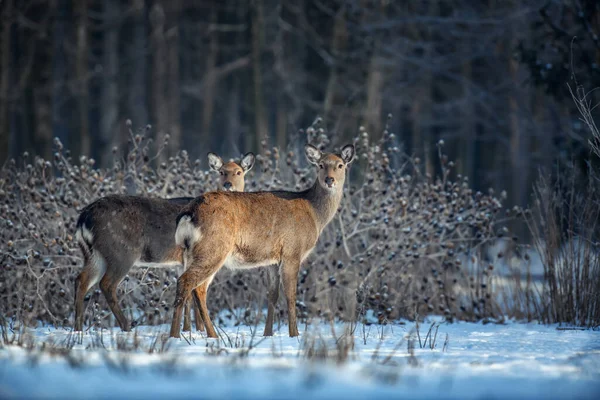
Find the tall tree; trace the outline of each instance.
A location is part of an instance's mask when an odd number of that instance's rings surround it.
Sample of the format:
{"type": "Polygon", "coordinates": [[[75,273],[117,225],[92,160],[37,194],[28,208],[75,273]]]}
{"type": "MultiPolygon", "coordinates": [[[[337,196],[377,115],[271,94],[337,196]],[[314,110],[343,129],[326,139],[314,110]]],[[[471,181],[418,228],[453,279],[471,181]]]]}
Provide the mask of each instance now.
{"type": "MultiPolygon", "coordinates": [[[[284,87],[286,79],[284,61],[287,36],[280,26],[276,26],[276,37],[274,42],[273,51],[275,65],[274,70],[276,82],[276,89],[274,90],[276,99],[275,105],[276,109],[275,136],[275,143],[281,150],[285,150],[287,142],[286,138],[287,132],[288,113],[286,101],[286,97],[284,87]]],[[[276,6],[276,14],[279,20],[283,18],[282,11],[283,7],[280,1],[276,6]]]]}
{"type": "MultiPolygon", "coordinates": [[[[372,48],[367,69],[366,90],[366,103],[363,115],[363,124],[374,138],[379,138],[381,133],[383,98],[383,91],[386,78],[383,66],[384,62],[381,52],[381,37],[375,32],[371,37],[370,43],[372,48]]],[[[364,5],[365,13],[373,7],[376,11],[372,12],[377,19],[382,18],[386,11],[385,6],[383,2],[378,4],[364,5]]],[[[367,15],[365,21],[371,19],[367,15]]]]}
{"type": "Polygon", "coordinates": [[[89,77],[88,66],[88,0],[75,1],[77,18],[76,59],[76,76],[77,80],[76,85],[76,92],[78,99],[78,103],[79,125],[78,130],[80,134],[79,153],[89,155],[91,148],[91,141],[89,127],[89,94],[88,81],[89,77]]]}
{"type": "Polygon", "coordinates": [[[100,120],[101,150],[100,157],[102,164],[107,165],[111,155],[110,149],[118,143],[119,103],[118,77],[119,69],[119,35],[120,7],[120,0],[107,0],[103,2],[103,21],[106,28],[103,34],[102,68],[103,76],[103,80],[101,100],[101,115],[100,120]]]}
{"type": "Polygon", "coordinates": [[[205,69],[203,81],[204,80],[202,100],[203,98],[202,117],[202,133],[206,135],[211,131],[214,111],[217,82],[216,66],[218,55],[218,33],[216,28],[217,22],[217,9],[213,6],[210,12],[208,27],[208,49],[201,49],[201,51],[206,51],[205,69]]]}
{"type": "Polygon", "coordinates": [[[348,34],[346,24],[346,6],[343,2],[335,14],[332,34],[330,44],[333,63],[330,67],[329,78],[328,76],[323,108],[325,121],[329,121],[333,116],[340,85],[338,70],[342,61],[342,54],[346,51],[347,37],[348,34]]]}
{"type": "Polygon", "coordinates": [[[13,20],[14,0],[6,0],[0,6],[2,13],[0,20],[2,22],[0,30],[0,124],[0,166],[9,156],[9,108],[10,78],[11,68],[10,64],[12,52],[12,42],[11,37],[13,20]]]}
{"type": "MultiPolygon", "coordinates": [[[[262,65],[261,61],[264,38],[264,20],[262,0],[253,0],[253,4],[251,16],[252,18],[252,64],[254,92],[254,111],[255,131],[256,143],[253,148],[257,150],[261,149],[261,141],[268,138],[268,130],[265,112],[265,107],[263,93],[263,88],[262,65]]],[[[252,148],[247,143],[248,149],[252,148]]]]}
{"type": "Polygon", "coordinates": [[[181,137],[180,92],[180,50],[179,21],[181,10],[181,0],[172,0],[169,5],[169,25],[167,33],[167,38],[168,80],[167,89],[169,122],[168,125],[168,131],[170,135],[169,148],[169,155],[173,155],[180,147],[182,142],[181,137]]]}
{"type": "Polygon", "coordinates": [[[134,126],[143,126],[149,123],[147,103],[148,93],[146,88],[147,68],[147,51],[146,6],[144,0],[133,0],[132,9],[132,38],[130,51],[131,67],[131,77],[129,82],[128,99],[128,115],[133,121],[134,126]]]}
{"type": "MultiPolygon", "coordinates": [[[[165,16],[164,9],[158,1],[152,8],[150,15],[150,20],[152,31],[151,35],[153,56],[152,87],[152,98],[153,102],[152,111],[154,115],[156,140],[158,146],[162,146],[168,126],[168,109],[166,106],[166,94],[167,52],[164,28],[165,20],[165,16]]],[[[159,160],[163,161],[166,157],[163,151],[159,160]]]]}
{"type": "MultiPolygon", "coordinates": [[[[472,64],[472,57],[468,56],[461,65],[462,85],[462,96],[460,100],[460,124],[458,142],[458,172],[463,175],[473,179],[475,166],[475,152],[476,130],[475,115],[473,71],[472,64]]],[[[472,54],[472,46],[468,43],[463,43],[465,54],[472,54]]]]}
{"type": "MultiPolygon", "coordinates": [[[[68,126],[65,109],[68,100],[67,85],[67,55],[66,51],[68,18],[69,4],[68,0],[57,0],[51,4],[54,17],[52,55],[52,79],[51,83],[52,91],[52,135],[61,139],[64,143],[68,145],[68,126]]],[[[46,157],[51,150],[50,138],[41,135],[35,138],[41,148],[46,149],[46,157]]],[[[42,130],[37,131],[43,135],[46,133],[42,130]]]]}

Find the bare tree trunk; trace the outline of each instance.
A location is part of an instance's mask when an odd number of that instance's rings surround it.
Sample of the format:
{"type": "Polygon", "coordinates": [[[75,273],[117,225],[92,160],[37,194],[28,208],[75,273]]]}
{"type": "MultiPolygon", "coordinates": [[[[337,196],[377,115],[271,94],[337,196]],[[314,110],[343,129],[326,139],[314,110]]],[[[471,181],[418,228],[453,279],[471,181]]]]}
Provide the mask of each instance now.
{"type": "Polygon", "coordinates": [[[79,125],[80,140],[79,154],[90,155],[91,144],[89,128],[89,120],[88,115],[89,111],[88,84],[88,18],[87,14],[88,4],[87,0],[82,0],[75,3],[77,8],[77,37],[76,60],[77,93],[78,101],[79,125]]]}
{"type": "MultiPolygon", "coordinates": [[[[53,43],[51,56],[52,64],[51,88],[52,104],[52,135],[61,139],[64,144],[68,146],[67,139],[67,122],[65,117],[64,109],[67,100],[66,91],[66,72],[67,70],[65,42],[67,37],[66,33],[68,1],[64,0],[58,0],[51,3],[53,10],[54,20],[52,40],[53,43]]],[[[36,135],[36,146],[42,151],[44,156],[49,157],[51,150],[51,138],[46,138],[43,131],[37,131],[40,136],[36,135]]]]}
{"type": "Polygon", "coordinates": [[[374,51],[369,64],[369,69],[367,81],[367,97],[365,110],[363,116],[364,120],[364,124],[373,139],[379,139],[381,135],[382,99],[383,86],[385,82],[385,78],[383,69],[381,65],[382,61],[378,55],[377,44],[376,42],[374,51]]]}
{"type": "Polygon", "coordinates": [[[472,62],[470,59],[465,61],[462,66],[463,88],[463,95],[460,108],[461,112],[459,138],[459,153],[457,169],[459,173],[472,179],[474,178],[474,163],[475,141],[476,137],[475,135],[474,108],[471,85],[472,80],[472,62]]]}
{"type": "Polygon", "coordinates": [[[171,22],[167,35],[168,63],[168,82],[167,87],[169,114],[169,123],[168,128],[170,136],[168,152],[168,155],[172,155],[181,149],[181,126],[180,103],[180,81],[179,70],[180,66],[179,57],[179,17],[181,8],[181,4],[179,0],[173,0],[170,6],[171,8],[169,13],[171,22]]]}
{"type": "Polygon", "coordinates": [[[147,94],[146,85],[147,62],[146,64],[147,40],[147,35],[145,23],[145,4],[144,0],[134,0],[133,7],[133,37],[132,46],[130,51],[133,68],[131,76],[128,100],[129,116],[132,119],[134,128],[144,126],[149,123],[148,116],[146,98],[147,94]]]}
{"type": "Polygon", "coordinates": [[[100,155],[101,165],[107,165],[111,156],[111,148],[117,144],[119,139],[118,130],[119,107],[118,88],[118,57],[119,43],[118,26],[116,22],[120,17],[120,0],[107,0],[103,2],[104,6],[103,15],[107,29],[104,33],[103,46],[103,83],[101,99],[101,106],[100,128],[101,144],[100,155]]]}
{"type": "MultiPolygon", "coordinates": [[[[61,99],[58,92],[64,91],[64,87],[57,88],[53,85],[54,79],[57,75],[57,67],[53,65],[56,61],[53,57],[61,57],[56,47],[58,43],[62,42],[59,35],[55,36],[58,20],[53,18],[57,12],[55,1],[49,8],[45,10],[46,14],[43,18],[39,29],[51,33],[45,38],[39,38],[33,42],[29,63],[38,66],[45,65],[51,68],[31,68],[31,96],[29,103],[31,110],[27,115],[31,121],[32,127],[26,141],[30,141],[38,154],[47,159],[51,157],[52,149],[53,123],[53,100],[61,99]]],[[[28,67],[18,67],[22,71],[28,67]]],[[[58,85],[61,79],[56,79],[58,85]]],[[[59,117],[63,114],[57,111],[59,117]]],[[[17,66],[16,61],[13,65],[17,66]]]]}
{"type": "MultiPolygon", "coordinates": [[[[527,201],[527,186],[529,171],[529,167],[528,163],[529,155],[525,153],[529,148],[529,138],[523,126],[521,125],[519,113],[523,104],[519,102],[526,94],[519,81],[519,68],[518,61],[513,57],[511,57],[510,50],[516,48],[518,43],[518,39],[513,32],[518,31],[518,27],[513,23],[509,28],[506,39],[500,47],[501,57],[505,57],[507,62],[507,68],[511,81],[508,97],[509,127],[510,131],[509,152],[511,171],[509,175],[511,180],[512,201],[512,205],[525,206],[527,201]]],[[[509,3],[513,6],[520,3],[513,0],[509,3]]]]}
{"type": "MultiPolygon", "coordinates": [[[[276,124],[275,128],[276,144],[282,151],[286,149],[287,134],[287,120],[288,116],[285,94],[285,87],[286,82],[285,69],[286,32],[278,25],[276,38],[274,43],[273,52],[275,61],[274,70],[277,80],[276,87],[276,124]]],[[[283,6],[280,2],[277,6],[277,15],[280,21],[282,18],[282,10],[283,6]]]]}
{"type": "Polygon", "coordinates": [[[217,22],[217,14],[216,9],[213,6],[210,17],[210,29],[213,29],[209,33],[209,46],[206,59],[204,83],[202,118],[202,135],[205,137],[209,137],[212,125],[214,110],[216,83],[216,71],[215,71],[218,53],[218,36],[214,26],[217,22]]]}
{"type": "MultiPolygon", "coordinates": [[[[263,93],[263,86],[261,68],[261,58],[264,35],[264,22],[262,4],[262,0],[254,0],[252,10],[252,61],[254,88],[254,112],[255,124],[256,146],[257,151],[261,149],[261,141],[268,138],[267,123],[265,116],[263,93]]],[[[250,151],[249,147],[246,151],[250,151]]]]}
{"type": "MultiPolygon", "coordinates": [[[[168,113],[166,105],[166,58],[167,54],[166,43],[164,32],[165,14],[161,5],[157,3],[153,7],[151,11],[150,20],[152,31],[153,65],[152,86],[153,111],[155,120],[155,128],[157,146],[162,146],[165,139],[166,130],[168,126],[168,113]]],[[[158,161],[163,161],[166,157],[163,151],[158,161]]]]}
{"type": "Polygon", "coordinates": [[[276,144],[283,152],[286,148],[287,143],[287,111],[285,106],[285,102],[284,95],[282,90],[277,90],[276,128],[276,144]]]}
{"type": "Polygon", "coordinates": [[[522,95],[522,91],[519,89],[517,61],[510,57],[508,67],[510,75],[513,81],[513,87],[508,99],[509,111],[510,143],[510,157],[512,169],[512,195],[514,200],[513,204],[521,206],[524,206],[526,202],[526,185],[528,178],[528,169],[526,157],[523,151],[528,147],[527,140],[525,136],[519,120],[519,103],[518,98],[522,95]]]}
{"type": "Polygon", "coordinates": [[[333,32],[331,40],[331,53],[334,59],[334,63],[331,67],[326,90],[324,102],[324,115],[325,121],[329,121],[332,115],[335,104],[337,88],[339,84],[338,79],[338,62],[340,55],[340,53],[344,51],[346,44],[348,32],[347,33],[345,15],[346,9],[344,5],[342,5],[335,15],[334,22],[333,32]]]}
{"type": "MultiPolygon", "coordinates": [[[[236,74],[232,76],[232,88],[230,96],[229,105],[228,132],[228,139],[227,144],[232,146],[237,153],[241,153],[251,151],[247,144],[253,143],[250,137],[252,133],[249,131],[247,122],[242,123],[242,107],[243,100],[242,89],[244,82],[244,78],[247,74],[236,74]],[[238,146],[242,146],[241,150],[238,146]]],[[[239,49],[236,53],[238,57],[245,55],[248,52],[240,49],[245,48],[247,41],[247,31],[240,30],[235,36],[235,46],[239,49]]],[[[241,2],[236,9],[236,21],[238,24],[245,23],[247,19],[247,7],[245,7],[245,3],[241,2]]]]}
{"type": "MultiPolygon", "coordinates": [[[[241,132],[240,113],[240,80],[236,75],[233,79],[233,87],[229,96],[229,108],[228,112],[229,118],[227,118],[228,124],[227,145],[232,145],[236,151],[239,143],[239,136],[241,132]]],[[[220,148],[219,151],[223,151],[220,148]]]]}
{"type": "MultiPolygon", "coordinates": [[[[303,124],[302,119],[306,110],[305,111],[304,101],[308,92],[308,74],[305,68],[296,66],[304,66],[307,58],[307,45],[305,40],[297,35],[289,35],[288,39],[282,49],[284,56],[287,61],[281,68],[282,84],[282,88],[287,100],[287,119],[290,125],[296,129],[303,124]]],[[[292,10],[291,14],[288,16],[289,24],[296,25],[301,25],[305,23],[307,18],[305,14],[306,7],[306,0],[286,0],[281,2],[283,8],[292,10]]],[[[302,145],[296,141],[293,145],[299,146],[291,150],[300,151],[302,145]]],[[[280,29],[285,29],[286,24],[280,17],[280,29]]],[[[292,138],[297,138],[297,131],[291,132],[292,138]]]]}
{"type": "Polygon", "coordinates": [[[431,122],[431,92],[432,78],[430,72],[424,72],[420,82],[420,87],[415,95],[415,97],[411,103],[410,114],[410,119],[412,123],[412,151],[415,156],[419,157],[425,168],[425,173],[433,174],[434,170],[432,154],[431,137],[431,129],[429,125],[431,122]]]}
{"type": "Polygon", "coordinates": [[[35,140],[42,150],[41,155],[45,158],[50,158],[52,147],[52,111],[51,98],[48,91],[44,86],[39,88],[35,88],[33,94],[33,101],[35,124],[35,140]]]}
{"type": "Polygon", "coordinates": [[[1,25],[0,38],[0,52],[1,56],[0,67],[0,166],[9,156],[9,110],[10,74],[11,70],[10,66],[11,54],[12,50],[11,45],[11,39],[13,11],[13,0],[7,0],[0,5],[2,12],[0,16],[1,25]]]}
{"type": "Polygon", "coordinates": [[[546,97],[542,88],[535,88],[533,95],[531,97],[532,104],[535,134],[537,147],[534,151],[538,156],[538,164],[542,165],[542,170],[547,171],[551,166],[552,161],[555,156],[552,150],[553,144],[554,131],[552,122],[552,117],[550,114],[550,108],[548,103],[552,101],[546,97]]]}
{"type": "MultiPolygon", "coordinates": [[[[418,86],[415,90],[414,98],[411,102],[411,107],[410,114],[413,127],[412,132],[412,151],[414,155],[420,158],[425,167],[424,169],[426,174],[433,174],[433,164],[431,144],[431,129],[429,125],[432,121],[431,117],[432,99],[432,87],[433,79],[431,70],[426,66],[421,73],[418,86]]],[[[409,35],[415,42],[422,41],[426,43],[430,40],[430,31],[426,28],[422,28],[416,23],[408,27],[409,35]]],[[[431,49],[426,46],[423,55],[421,59],[423,63],[429,62],[431,49]]],[[[427,10],[427,15],[429,15],[436,4],[430,3],[424,6],[427,10]]],[[[418,10],[421,3],[410,3],[413,11],[418,13],[418,10]]]]}

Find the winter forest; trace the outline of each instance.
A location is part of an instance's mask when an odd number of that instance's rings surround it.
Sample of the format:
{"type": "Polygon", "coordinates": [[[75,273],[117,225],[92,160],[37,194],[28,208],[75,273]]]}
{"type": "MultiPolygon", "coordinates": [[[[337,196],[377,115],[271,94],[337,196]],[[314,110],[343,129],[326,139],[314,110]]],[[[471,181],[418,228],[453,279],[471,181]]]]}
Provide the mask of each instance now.
{"type": "Polygon", "coordinates": [[[526,206],[539,169],[576,162],[580,166],[589,154],[588,133],[582,124],[566,84],[589,91],[600,84],[600,44],[596,1],[269,1],[134,1],[4,0],[2,6],[0,148],[0,163],[25,151],[51,158],[53,137],[60,138],[76,160],[81,154],[92,156],[101,167],[113,164],[113,146],[126,153],[129,135],[125,122],[129,118],[135,127],[152,126],[152,138],[159,143],[170,136],[163,159],[185,148],[193,159],[213,150],[230,156],[261,149],[261,141],[284,150],[305,139],[296,135],[319,115],[340,144],[363,126],[375,140],[382,136],[388,114],[392,114],[390,129],[405,152],[423,159],[424,170],[433,175],[436,167],[436,142],[442,138],[457,164],[457,172],[469,177],[476,190],[494,188],[507,191],[510,205],[526,206]]]}
{"type": "MultiPolygon", "coordinates": [[[[147,397],[274,398],[361,398],[374,395],[385,398],[594,398],[600,391],[600,129],[600,3],[595,0],[212,0],[0,0],[0,398],[143,396],[147,397]],[[228,225],[240,215],[265,216],[288,237],[313,237],[289,199],[298,194],[276,194],[274,202],[250,202],[263,191],[311,192],[311,187],[337,193],[312,248],[293,249],[309,255],[299,260],[257,258],[248,237],[270,250],[267,224],[228,225]],[[190,298],[179,297],[195,261],[209,258],[175,236],[185,221],[202,224],[202,207],[214,207],[219,231],[252,233],[238,241],[209,278],[195,282],[190,298]],[[88,206],[109,199],[103,215],[88,206]],[[216,190],[214,201],[190,200],[216,190]]],[[[279,255],[293,246],[281,238],[279,255]]],[[[225,238],[210,252],[217,255],[225,238]]]]}

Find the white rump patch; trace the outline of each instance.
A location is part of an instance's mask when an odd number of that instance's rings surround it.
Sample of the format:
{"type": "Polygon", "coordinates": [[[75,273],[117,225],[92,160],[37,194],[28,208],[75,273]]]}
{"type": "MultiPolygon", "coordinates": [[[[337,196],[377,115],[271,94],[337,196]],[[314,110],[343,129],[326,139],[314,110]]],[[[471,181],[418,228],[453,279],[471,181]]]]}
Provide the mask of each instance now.
{"type": "Polygon", "coordinates": [[[190,246],[200,240],[201,236],[200,229],[194,226],[191,221],[191,216],[185,214],[180,220],[177,226],[175,237],[176,244],[181,247],[185,247],[186,240],[190,246]]]}
{"type": "Polygon", "coordinates": [[[83,245],[84,245],[89,248],[88,242],[89,243],[93,243],[94,236],[92,231],[91,231],[84,226],[86,225],[81,225],[78,230],[77,228],[76,235],[76,240],[83,245]]]}
{"type": "Polygon", "coordinates": [[[90,278],[88,286],[84,291],[85,292],[89,291],[92,287],[100,281],[106,272],[106,263],[103,257],[96,251],[92,252],[89,267],[90,265],[90,278]]]}
{"type": "Polygon", "coordinates": [[[93,242],[93,233],[83,225],[77,229],[75,234],[77,242],[87,249],[87,253],[89,256],[88,264],[83,267],[90,273],[87,288],[82,288],[86,293],[96,284],[102,279],[106,272],[106,262],[102,255],[93,249],[89,244],[93,242]]]}

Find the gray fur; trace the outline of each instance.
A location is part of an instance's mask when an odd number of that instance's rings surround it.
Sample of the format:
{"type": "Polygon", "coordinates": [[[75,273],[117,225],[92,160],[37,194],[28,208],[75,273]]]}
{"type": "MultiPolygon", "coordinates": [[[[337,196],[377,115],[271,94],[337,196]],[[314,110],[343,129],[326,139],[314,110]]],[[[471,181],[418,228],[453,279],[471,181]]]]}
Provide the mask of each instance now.
{"type": "MultiPolygon", "coordinates": [[[[129,326],[120,309],[118,303],[109,299],[120,282],[123,278],[137,262],[144,264],[163,262],[175,246],[176,218],[182,209],[192,198],[154,199],[135,196],[111,195],[99,199],[84,208],[80,215],[77,225],[77,239],[84,255],[84,268],[76,283],[76,302],[82,302],[85,295],[93,285],[99,283],[122,329],[128,330],[129,326]],[[105,273],[110,270],[110,277],[105,273]]],[[[76,330],[81,330],[83,317],[82,305],[76,306],[76,330]]]]}

